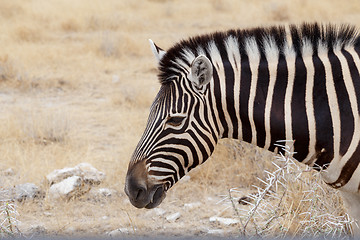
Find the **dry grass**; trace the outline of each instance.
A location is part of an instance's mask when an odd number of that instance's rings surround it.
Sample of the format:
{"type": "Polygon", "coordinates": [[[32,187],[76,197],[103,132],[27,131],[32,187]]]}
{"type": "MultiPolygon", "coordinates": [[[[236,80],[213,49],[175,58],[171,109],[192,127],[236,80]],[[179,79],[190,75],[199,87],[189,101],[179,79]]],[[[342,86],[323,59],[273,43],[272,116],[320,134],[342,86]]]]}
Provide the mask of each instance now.
{"type": "MultiPolygon", "coordinates": [[[[48,200],[20,203],[17,207],[20,231],[35,231],[51,234],[101,234],[117,228],[131,229],[130,233],[181,234],[189,225],[196,226],[189,234],[206,234],[209,229],[223,229],[227,235],[238,235],[238,226],[221,226],[208,222],[210,216],[235,217],[232,209],[224,210],[223,204],[217,204],[232,187],[241,188],[244,194],[252,193],[251,186],[260,183],[257,177],[266,178],[265,168],[270,170],[272,155],[250,145],[228,140],[222,141],[211,159],[201,167],[190,172],[190,181],[182,181],[170,191],[167,198],[161,207],[167,212],[162,216],[158,216],[152,211],[134,209],[123,194],[124,179],[128,161],[141,135],[146,122],[149,107],[159,87],[156,77],[156,65],[146,40],[151,37],[160,47],[167,48],[179,40],[193,35],[232,28],[240,28],[283,23],[297,23],[305,21],[344,22],[360,25],[360,6],[357,0],[350,0],[345,4],[340,0],[324,1],[297,0],[293,1],[277,0],[268,1],[260,0],[248,2],[231,0],[221,1],[172,1],[150,0],[139,2],[127,0],[117,1],[54,0],[12,1],[0,0],[0,89],[0,171],[11,167],[16,171],[15,177],[0,177],[0,190],[20,183],[31,182],[43,187],[43,178],[50,172],[58,168],[75,165],[81,162],[89,162],[108,176],[102,186],[116,189],[119,193],[111,199],[98,201],[84,198],[68,202],[52,202],[48,200]],[[183,216],[175,223],[167,223],[164,216],[173,212],[180,212],[183,216]],[[200,201],[202,206],[189,210],[183,204],[200,201]]],[[[294,194],[283,199],[283,208],[293,209],[301,202],[294,188],[294,194]]],[[[294,212],[283,223],[295,234],[297,227],[291,223],[301,221],[294,216],[298,213],[294,212]]],[[[292,186],[302,191],[302,184],[292,186]]]]}

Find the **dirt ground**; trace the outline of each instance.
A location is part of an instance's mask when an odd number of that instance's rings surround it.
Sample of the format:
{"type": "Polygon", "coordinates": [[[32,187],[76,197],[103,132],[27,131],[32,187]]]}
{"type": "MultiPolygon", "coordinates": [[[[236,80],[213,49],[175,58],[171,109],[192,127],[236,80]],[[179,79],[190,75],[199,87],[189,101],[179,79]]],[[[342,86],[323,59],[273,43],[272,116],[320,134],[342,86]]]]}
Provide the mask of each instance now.
{"type": "Polygon", "coordinates": [[[179,40],[199,34],[230,29],[316,21],[353,24],[360,27],[360,3],[356,0],[343,1],[279,0],[266,0],[243,1],[235,0],[183,1],[149,0],[140,1],[120,0],[99,1],[41,0],[0,0],[0,170],[14,168],[15,176],[0,176],[0,189],[28,182],[38,184],[45,192],[49,189],[44,182],[45,176],[55,169],[74,166],[82,162],[87,162],[106,174],[106,179],[99,187],[114,189],[117,193],[110,197],[95,199],[86,195],[72,201],[52,201],[46,197],[41,200],[16,203],[18,227],[23,234],[68,235],[90,235],[101,236],[119,228],[120,235],[201,235],[214,234],[236,236],[240,235],[239,223],[228,226],[208,220],[213,216],[237,218],[230,201],[223,201],[231,188],[240,189],[239,197],[255,191],[251,186],[259,184],[257,177],[265,177],[264,169],[270,168],[273,156],[247,144],[229,140],[221,141],[213,156],[202,166],[192,171],[189,176],[170,190],[160,209],[148,210],[135,209],[129,202],[123,191],[127,164],[145,126],[150,105],[160,86],[157,77],[156,63],[148,43],[149,38],[165,50],[179,40]],[[179,213],[179,218],[173,222],[166,219],[170,214],[179,213]]]}

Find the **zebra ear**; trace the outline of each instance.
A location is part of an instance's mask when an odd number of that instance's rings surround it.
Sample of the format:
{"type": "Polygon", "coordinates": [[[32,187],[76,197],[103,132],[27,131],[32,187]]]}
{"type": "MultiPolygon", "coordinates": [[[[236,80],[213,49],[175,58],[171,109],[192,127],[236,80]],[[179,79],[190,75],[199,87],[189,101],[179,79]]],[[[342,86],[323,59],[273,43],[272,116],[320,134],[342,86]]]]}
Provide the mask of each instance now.
{"type": "Polygon", "coordinates": [[[189,76],[189,78],[196,87],[200,88],[204,86],[209,83],[213,76],[213,68],[212,64],[209,59],[205,56],[203,55],[199,55],[199,56],[195,58],[191,64],[191,68],[189,76]]]}
{"type": "Polygon", "coordinates": [[[166,53],[166,51],[165,51],[159,47],[150,39],[149,40],[150,46],[157,61],[159,63],[163,57],[166,53]]]}

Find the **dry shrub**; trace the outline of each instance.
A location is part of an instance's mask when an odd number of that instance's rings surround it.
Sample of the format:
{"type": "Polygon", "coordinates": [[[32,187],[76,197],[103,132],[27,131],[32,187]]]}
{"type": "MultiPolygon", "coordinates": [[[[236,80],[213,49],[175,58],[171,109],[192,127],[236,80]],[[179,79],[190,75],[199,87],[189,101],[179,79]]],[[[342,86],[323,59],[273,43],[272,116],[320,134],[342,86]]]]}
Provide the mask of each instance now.
{"type": "MultiPolygon", "coordinates": [[[[10,238],[18,237],[20,236],[20,232],[17,226],[19,222],[17,218],[18,217],[18,213],[16,209],[16,205],[13,203],[5,202],[7,201],[3,202],[0,201],[0,238],[10,238]]],[[[1,187],[0,189],[0,194],[1,192],[1,187]]]]}
{"type": "Polygon", "coordinates": [[[292,158],[293,153],[288,151],[289,154],[280,156],[273,162],[275,169],[264,168],[263,172],[267,175],[261,180],[262,184],[254,184],[255,193],[249,195],[246,201],[249,205],[245,206],[240,206],[236,204],[239,194],[241,195],[242,191],[238,191],[237,188],[230,189],[228,198],[237,216],[240,220],[240,230],[244,236],[273,237],[271,236],[284,237],[294,236],[301,237],[346,237],[349,233],[351,221],[344,210],[341,198],[337,190],[331,188],[326,185],[321,178],[321,174],[302,165],[292,158]]]}

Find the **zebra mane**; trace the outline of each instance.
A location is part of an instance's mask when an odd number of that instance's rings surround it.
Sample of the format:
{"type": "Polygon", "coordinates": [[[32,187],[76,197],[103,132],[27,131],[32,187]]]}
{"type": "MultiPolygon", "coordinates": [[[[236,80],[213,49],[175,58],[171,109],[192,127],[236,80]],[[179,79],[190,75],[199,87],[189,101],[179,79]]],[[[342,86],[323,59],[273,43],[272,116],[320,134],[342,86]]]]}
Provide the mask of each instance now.
{"type": "Polygon", "coordinates": [[[224,32],[218,32],[194,37],[181,41],[168,50],[160,62],[159,69],[159,81],[163,85],[169,82],[181,72],[186,72],[193,58],[201,54],[206,55],[209,59],[215,45],[222,57],[226,52],[227,39],[235,39],[241,56],[245,55],[249,55],[249,46],[257,47],[256,51],[260,52],[261,58],[266,57],[266,48],[272,48],[280,54],[286,55],[290,48],[298,57],[310,53],[304,49],[311,49],[310,54],[317,55],[320,47],[325,48],[329,51],[339,50],[348,47],[360,47],[360,35],[355,26],[345,24],[339,25],[328,24],[324,25],[316,23],[310,24],[306,23],[301,25],[290,25],[288,32],[285,26],[277,26],[266,28],[257,28],[241,30],[231,30],[224,32]],[[248,44],[251,42],[255,44],[248,44]]]}

